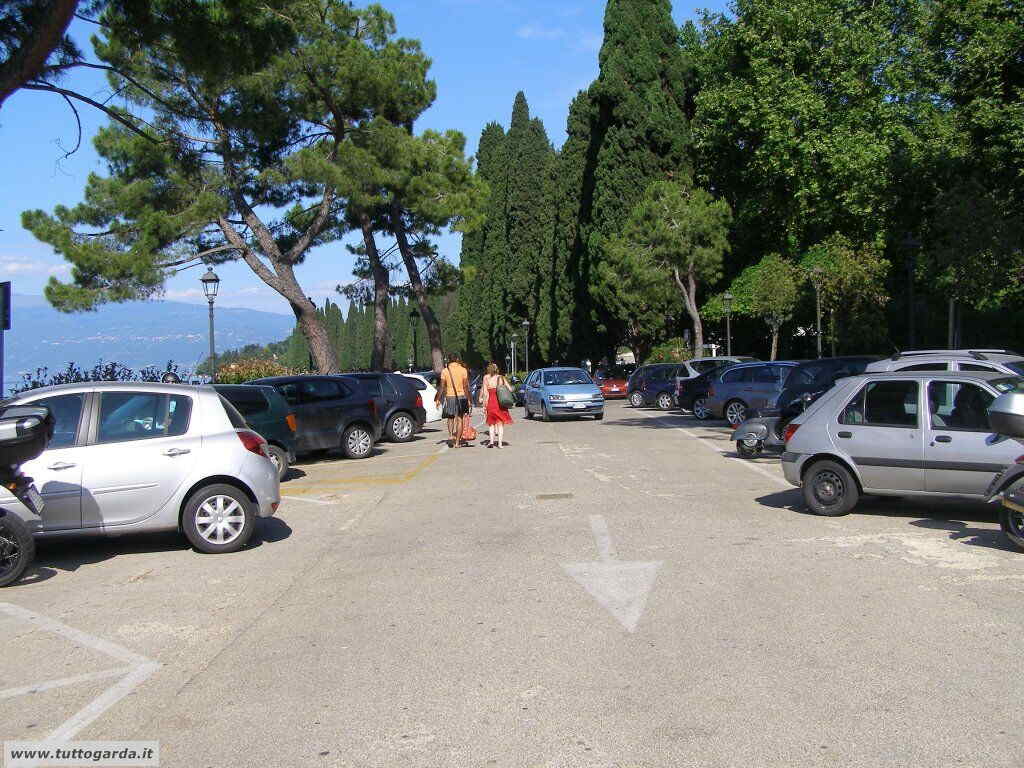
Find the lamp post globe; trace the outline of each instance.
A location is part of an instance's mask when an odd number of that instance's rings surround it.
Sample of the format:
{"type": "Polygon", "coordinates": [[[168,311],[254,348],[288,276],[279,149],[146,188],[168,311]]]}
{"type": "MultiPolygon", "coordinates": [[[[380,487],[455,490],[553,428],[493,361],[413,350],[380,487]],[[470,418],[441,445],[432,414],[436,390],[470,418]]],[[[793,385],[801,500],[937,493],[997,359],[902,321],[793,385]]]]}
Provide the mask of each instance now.
{"type": "Polygon", "coordinates": [[[220,279],[214,271],[212,267],[208,267],[207,271],[200,279],[208,304],[209,338],[209,358],[211,382],[216,380],[216,363],[214,333],[214,302],[218,294],[220,279]]]}

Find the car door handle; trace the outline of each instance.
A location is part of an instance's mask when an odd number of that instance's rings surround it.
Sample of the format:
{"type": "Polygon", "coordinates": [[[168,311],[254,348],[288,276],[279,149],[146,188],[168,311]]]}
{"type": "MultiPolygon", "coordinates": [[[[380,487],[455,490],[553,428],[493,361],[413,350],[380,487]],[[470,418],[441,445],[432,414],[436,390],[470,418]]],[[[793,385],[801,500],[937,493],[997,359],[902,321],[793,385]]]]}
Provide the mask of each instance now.
{"type": "Polygon", "coordinates": [[[853,433],[848,431],[841,431],[837,433],[837,437],[847,439],[852,438],[853,433]]]}
{"type": "Polygon", "coordinates": [[[935,442],[944,443],[952,443],[952,437],[947,435],[940,435],[935,438],[935,442]]]}
{"type": "Polygon", "coordinates": [[[176,457],[182,455],[188,454],[191,452],[190,449],[176,448],[173,448],[163,451],[163,455],[170,457],[176,457]]]}
{"type": "Polygon", "coordinates": [[[56,462],[48,466],[47,469],[57,471],[73,468],[77,466],[75,463],[63,462],[56,462]]]}

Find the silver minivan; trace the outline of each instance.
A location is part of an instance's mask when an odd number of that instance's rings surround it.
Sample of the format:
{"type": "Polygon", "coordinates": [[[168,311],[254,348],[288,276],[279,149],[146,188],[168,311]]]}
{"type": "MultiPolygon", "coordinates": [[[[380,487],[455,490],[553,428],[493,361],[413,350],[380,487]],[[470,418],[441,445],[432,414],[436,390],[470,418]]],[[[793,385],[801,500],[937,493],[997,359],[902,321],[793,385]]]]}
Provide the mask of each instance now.
{"type": "Polygon", "coordinates": [[[986,410],[997,395],[1024,385],[1024,378],[993,373],[925,372],[865,374],[844,379],[787,426],[782,464],[786,480],[802,489],[806,505],[817,514],[832,516],[850,513],[862,494],[898,496],[960,496],[983,498],[992,477],[1021,456],[1020,443],[993,434],[986,410]]]}

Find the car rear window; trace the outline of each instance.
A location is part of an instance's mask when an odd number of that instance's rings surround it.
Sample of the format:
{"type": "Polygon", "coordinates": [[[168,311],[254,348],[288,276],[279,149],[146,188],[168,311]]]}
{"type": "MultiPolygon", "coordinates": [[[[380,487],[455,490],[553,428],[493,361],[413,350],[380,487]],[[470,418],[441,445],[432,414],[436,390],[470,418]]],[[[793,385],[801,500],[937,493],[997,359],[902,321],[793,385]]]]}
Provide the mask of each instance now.
{"type": "Polygon", "coordinates": [[[269,404],[262,390],[255,388],[226,388],[218,391],[222,398],[227,399],[238,411],[242,416],[247,418],[264,414],[269,410],[269,404]]]}
{"type": "Polygon", "coordinates": [[[232,427],[236,429],[246,429],[248,426],[244,418],[228,399],[221,395],[219,399],[227,415],[232,427]]]}

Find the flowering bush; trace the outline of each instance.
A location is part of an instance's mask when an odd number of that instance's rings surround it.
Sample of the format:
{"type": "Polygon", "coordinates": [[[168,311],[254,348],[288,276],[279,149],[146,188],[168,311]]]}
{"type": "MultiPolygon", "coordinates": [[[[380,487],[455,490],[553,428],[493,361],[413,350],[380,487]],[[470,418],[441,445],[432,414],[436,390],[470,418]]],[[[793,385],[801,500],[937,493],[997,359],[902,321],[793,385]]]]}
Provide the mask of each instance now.
{"type": "Polygon", "coordinates": [[[684,339],[680,338],[674,338],[654,347],[645,362],[649,364],[654,363],[667,363],[680,362],[692,358],[692,351],[684,339]]]}
{"type": "Polygon", "coordinates": [[[291,374],[292,371],[273,359],[243,358],[227,364],[218,368],[217,373],[217,382],[227,384],[237,384],[261,378],[291,374]]]}

